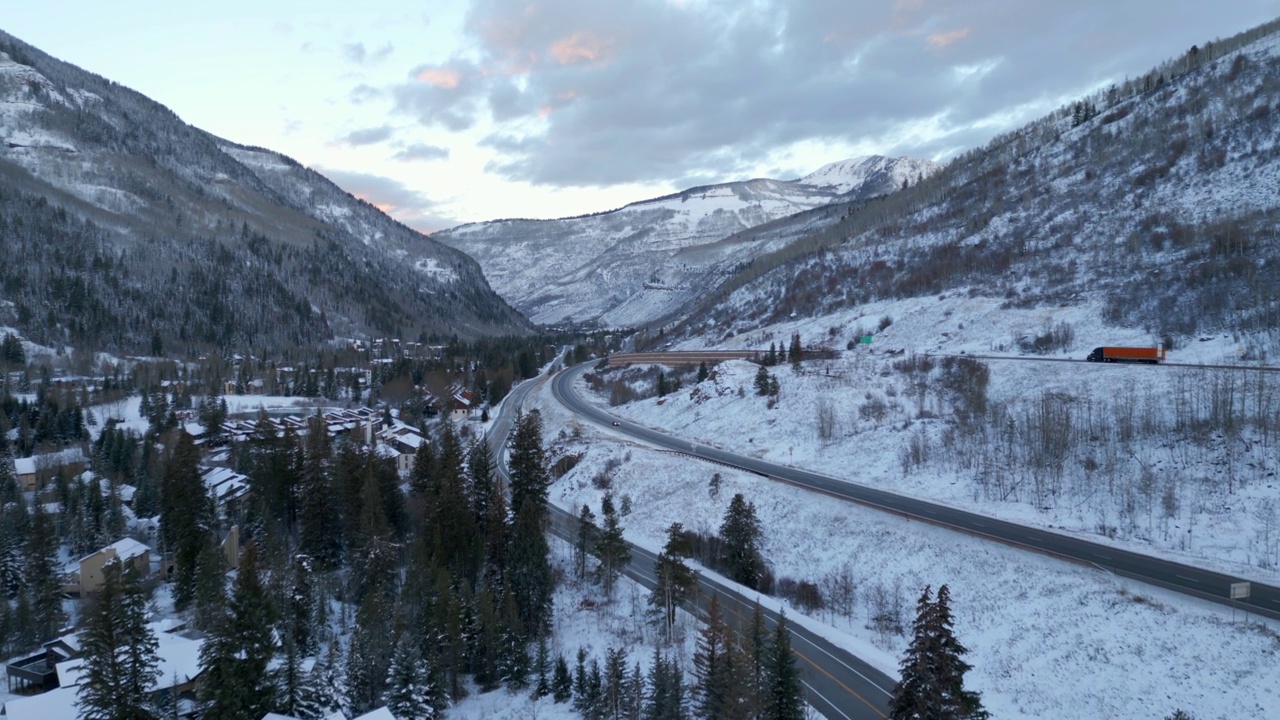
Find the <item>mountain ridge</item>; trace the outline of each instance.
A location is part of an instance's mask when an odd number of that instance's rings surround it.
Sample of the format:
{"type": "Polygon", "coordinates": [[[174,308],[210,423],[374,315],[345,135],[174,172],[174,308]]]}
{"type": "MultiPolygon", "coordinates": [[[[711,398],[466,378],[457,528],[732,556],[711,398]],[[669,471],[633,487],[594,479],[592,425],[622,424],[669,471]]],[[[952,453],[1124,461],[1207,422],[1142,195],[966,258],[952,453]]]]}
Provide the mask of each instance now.
{"type": "Polygon", "coordinates": [[[572,322],[613,326],[636,326],[651,323],[688,304],[693,297],[760,249],[743,242],[736,243],[734,253],[720,253],[710,262],[695,262],[698,247],[710,246],[771,221],[834,204],[849,203],[892,191],[941,167],[927,160],[878,158],[872,156],[824,166],[835,179],[823,188],[801,182],[762,178],[701,186],[633,202],[613,210],[553,220],[506,219],[466,224],[435,233],[432,237],[466,252],[479,260],[496,291],[536,322],[550,324],[572,322]]]}
{"type": "Polygon", "coordinates": [[[532,331],[528,322],[493,293],[474,259],[398,223],[292,159],[270,150],[240,145],[188,125],[166,107],[130,89],[52,57],[0,31],[0,190],[21,201],[34,216],[20,219],[0,209],[0,232],[22,262],[4,268],[0,297],[12,306],[7,313],[31,339],[46,343],[70,342],[130,353],[149,347],[154,340],[191,349],[249,344],[291,345],[333,341],[338,337],[516,334],[532,331]],[[79,317],[84,305],[54,297],[29,280],[52,272],[85,289],[98,311],[94,318],[79,317]],[[195,296],[211,275],[225,275],[207,291],[231,293],[213,303],[195,296]],[[109,258],[112,268],[127,258],[138,264],[126,278],[101,270],[109,258]],[[55,233],[66,212],[86,222],[63,237],[55,233]],[[39,247],[58,238],[76,265],[39,247]],[[172,293],[167,303],[154,295],[172,293]]]}

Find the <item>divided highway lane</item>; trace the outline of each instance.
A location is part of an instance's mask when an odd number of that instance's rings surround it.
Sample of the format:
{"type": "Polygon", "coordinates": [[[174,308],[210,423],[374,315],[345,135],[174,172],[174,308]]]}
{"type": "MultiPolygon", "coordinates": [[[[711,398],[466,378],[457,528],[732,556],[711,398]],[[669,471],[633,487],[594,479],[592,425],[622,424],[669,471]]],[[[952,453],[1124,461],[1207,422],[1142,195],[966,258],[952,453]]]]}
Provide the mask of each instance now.
{"type": "MultiPolygon", "coordinates": [[[[807,471],[774,464],[664,434],[609,415],[576,395],[572,387],[573,380],[591,366],[583,364],[562,371],[552,379],[552,389],[556,399],[575,412],[603,424],[615,423],[620,431],[658,446],[743,470],[881,510],[1063,558],[1088,564],[1113,573],[1193,596],[1231,605],[1230,586],[1247,579],[1124,550],[904,496],[807,471]]],[[[1252,582],[1250,598],[1235,601],[1237,608],[1280,620],[1280,587],[1252,582]]]]}
{"type": "MultiPolygon", "coordinates": [[[[890,692],[896,681],[855,656],[792,621],[789,626],[792,648],[798,659],[807,702],[830,720],[877,720],[887,717],[890,692]]],[[[732,626],[745,627],[754,611],[754,601],[712,578],[700,576],[696,611],[704,618],[712,596],[719,598],[723,616],[732,626]]],[[[513,429],[516,411],[520,409],[529,394],[547,380],[545,375],[516,386],[501,406],[489,433],[488,440],[500,473],[506,478],[506,464],[501,454],[513,429]]],[[[652,571],[657,558],[652,552],[631,544],[632,560],[626,571],[627,575],[645,587],[652,589],[656,582],[652,571]]],[[[572,513],[551,505],[552,532],[571,543],[576,537],[577,519],[572,513]]],[[[763,612],[768,627],[771,631],[777,621],[776,613],[766,608],[763,612]]]]}

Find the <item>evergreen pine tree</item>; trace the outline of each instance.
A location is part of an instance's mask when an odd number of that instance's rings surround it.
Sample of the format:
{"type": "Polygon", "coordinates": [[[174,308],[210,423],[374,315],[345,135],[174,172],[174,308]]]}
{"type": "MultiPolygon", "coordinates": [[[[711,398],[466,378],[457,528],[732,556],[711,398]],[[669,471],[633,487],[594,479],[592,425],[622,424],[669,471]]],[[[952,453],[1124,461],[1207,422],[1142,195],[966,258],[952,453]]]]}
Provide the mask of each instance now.
{"type": "Polygon", "coordinates": [[[660,613],[660,621],[669,639],[676,620],[676,611],[683,603],[691,598],[696,590],[696,574],[683,561],[690,553],[689,542],[680,523],[673,523],[668,529],[666,545],[656,561],[654,569],[656,584],[649,597],[649,605],[660,613]]]}
{"type": "Polygon", "coordinates": [[[215,623],[200,650],[202,720],[258,720],[269,711],[275,699],[276,689],[267,668],[274,656],[275,647],[272,633],[273,619],[269,598],[260,578],[256,545],[250,541],[245,547],[233,589],[226,609],[215,623]]]}
{"type": "Polygon", "coordinates": [[[573,697],[572,708],[579,713],[585,715],[588,689],[588,680],[585,662],[587,657],[587,651],[581,645],[577,651],[572,690],[573,697]]]}
{"type": "Polygon", "coordinates": [[[795,373],[800,373],[803,352],[799,333],[793,333],[789,353],[789,360],[795,373]]]}
{"type": "Polygon", "coordinates": [[[574,555],[575,577],[580,580],[585,579],[587,572],[587,558],[596,544],[595,538],[598,531],[594,523],[594,514],[587,504],[583,504],[578,519],[576,541],[574,547],[574,555]]]}
{"type": "Polygon", "coordinates": [[[761,364],[758,368],[754,381],[754,386],[759,396],[768,396],[770,388],[770,376],[765,364],[761,364]]]}
{"type": "Polygon", "coordinates": [[[161,487],[161,536],[165,550],[173,552],[175,569],[172,595],[175,609],[181,611],[189,607],[194,598],[196,582],[196,567],[201,549],[209,539],[214,525],[213,506],[199,475],[199,452],[189,434],[180,431],[176,445],[164,469],[161,487]]]}
{"type": "Polygon", "coordinates": [[[624,707],[627,679],[627,655],[625,649],[609,647],[606,651],[603,677],[604,681],[603,692],[603,717],[609,720],[622,720],[625,716],[624,707]]]}
{"type": "Polygon", "coordinates": [[[705,361],[701,361],[697,373],[697,382],[700,383],[706,380],[709,376],[709,371],[705,361]]]}
{"type": "Polygon", "coordinates": [[[722,559],[731,579],[756,590],[764,569],[763,559],[758,548],[761,532],[753,503],[747,502],[742,494],[738,493],[732,498],[720,530],[720,535],[723,541],[722,552],[722,559]]]}
{"type": "Polygon", "coordinates": [[[111,563],[103,567],[103,583],[97,598],[97,603],[87,617],[81,634],[82,676],[77,689],[81,716],[87,720],[140,720],[154,716],[151,693],[160,674],[157,651],[158,641],[147,623],[146,612],[147,597],[136,571],[129,565],[111,563]]]}
{"type": "Polygon", "coordinates": [[[416,718],[427,719],[436,717],[431,700],[426,669],[416,645],[405,633],[397,643],[395,652],[388,670],[386,700],[386,707],[395,718],[416,718]]]}
{"type": "Polygon", "coordinates": [[[712,596],[706,623],[700,633],[693,661],[698,682],[695,694],[695,708],[698,717],[711,719],[736,718],[744,695],[742,684],[741,671],[730,631],[724,623],[717,596],[712,596]]]}
{"type": "Polygon", "coordinates": [[[790,634],[786,626],[785,612],[783,613],[775,626],[772,641],[769,645],[766,660],[763,717],[767,720],[804,720],[804,705],[803,692],[799,672],[790,644],[790,634]]]}
{"type": "Polygon", "coordinates": [[[56,636],[68,618],[62,608],[62,588],[60,568],[57,557],[58,546],[52,519],[38,504],[33,513],[30,532],[27,542],[25,575],[32,633],[34,642],[43,642],[56,636]]]}
{"type": "Polygon", "coordinates": [[[603,587],[607,599],[611,602],[616,581],[631,560],[630,549],[625,539],[613,501],[611,492],[603,496],[601,510],[603,526],[596,539],[594,553],[601,563],[597,569],[597,576],[603,587]]]}
{"type": "Polygon", "coordinates": [[[292,637],[285,635],[283,639],[283,656],[281,664],[273,671],[274,681],[278,693],[273,704],[273,711],[287,716],[302,718],[304,712],[310,712],[313,707],[307,696],[311,691],[308,685],[307,673],[303,673],[302,660],[298,648],[292,637]]]}
{"type": "Polygon", "coordinates": [[[573,682],[565,657],[561,654],[556,657],[551,687],[554,703],[564,703],[571,699],[573,682]]]}
{"type": "Polygon", "coordinates": [[[551,662],[549,656],[549,650],[546,637],[542,636],[538,640],[534,664],[534,670],[535,680],[533,694],[534,699],[545,697],[551,693],[551,662]]]}
{"type": "Polygon", "coordinates": [[[489,503],[493,493],[494,477],[493,460],[488,444],[480,440],[473,442],[468,452],[468,473],[469,477],[468,494],[473,514],[482,536],[486,535],[489,503]]]}
{"type": "Polygon", "coordinates": [[[226,602],[225,571],[225,560],[222,552],[210,537],[206,539],[201,548],[197,560],[193,602],[195,610],[193,624],[200,630],[210,630],[220,617],[226,602]]]}
{"type": "Polygon", "coordinates": [[[937,602],[930,602],[930,588],[926,587],[917,603],[917,616],[913,624],[913,638],[901,663],[901,679],[893,690],[890,702],[890,718],[897,720],[913,720],[917,718],[942,718],[948,720],[984,720],[990,716],[982,707],[979,693],[963,689],[963,676],[971,667],[960,658],[967,651],[954,636],[949,605],[949,590],[944,584],[939,590],[937,602]]]}
{"type": "MultiPolygon", "coordinates": [[[[319,425],[314,432],[308,432],[302,454],[303,461],[298,485],[299,529],[298,551],[315,561],[317,569],[328,570],[336,568],[340,563],[343,541],[338,503],[331,478],[333,458],[327,432],[319,425]]],[[[286,435],[285,443],[288,444],[290,435],[286,435]]]]}
{"type": "Polygon", "coordinates": [[[554,586],[554,578],[549,560],[550,550],[546,537],[544,520],[546,507],[540,510],[534,502],[526,501],[516,516],[509,552],[506,580],[519,613],[520,625],[530,638],[546,634],[550,628],[554,586]]]}
{"type": "Polygon", "coordinates": [[[511,508],[513,515],[518,517],[527,504],[535,511],[535,519],[542,525],[545,521],[547,500],[550,477],[541,435],[542,428],[540,415],[536,410],[523,415],[519,418],[511,445],[509,465],[511,508]]]}

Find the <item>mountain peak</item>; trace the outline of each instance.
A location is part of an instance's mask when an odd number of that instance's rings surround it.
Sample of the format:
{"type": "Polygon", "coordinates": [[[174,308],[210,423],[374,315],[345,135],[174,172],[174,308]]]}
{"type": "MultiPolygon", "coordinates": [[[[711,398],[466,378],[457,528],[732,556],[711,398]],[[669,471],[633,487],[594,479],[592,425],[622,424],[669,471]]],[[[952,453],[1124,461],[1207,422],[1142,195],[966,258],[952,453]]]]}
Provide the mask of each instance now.
{"type": "Polygon", "coordinates": [[[930,160],[907,157],[892,158],[879,155],[868,155],[855,157],[827,164],[796,181],[801,184],[809,185],[838,193],[845,193],[856,188],[864,188],[868,186],[886,188],[881,192],[888,192],[901,187],[904,181],[912,184],[940,169],[942,165],[930,160]]]}

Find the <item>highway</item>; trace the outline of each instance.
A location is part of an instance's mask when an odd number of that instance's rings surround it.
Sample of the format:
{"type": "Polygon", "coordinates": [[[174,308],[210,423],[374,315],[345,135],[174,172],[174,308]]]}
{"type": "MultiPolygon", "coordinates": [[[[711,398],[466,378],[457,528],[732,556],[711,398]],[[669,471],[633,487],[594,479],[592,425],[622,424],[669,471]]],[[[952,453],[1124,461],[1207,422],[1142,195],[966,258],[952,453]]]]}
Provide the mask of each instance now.
{"type": "Polygon", "coordinates": [[[1248,599],[1231,600],[1231,586],[1249,579],[1141,554],[1045,530],[1029,527],[862,485],[847,479],[839,479],[809,471],[784,466],[721,450],[698,441],[677,438],[613,416],[577,396],[572,387],[574,379],[595,363],[586,363],[569,368],[552,377],[552,391],[557,400],[577,414],[645,442],[697,458],[735,468],[887,512],[1088,565],[1122,576],[1192,596],[1229,605],[1256,614],[1280,620],[1280,587],[1252,582],[1248,599]]]}
{"type": "MultiPolygon", "coordinates": [[[[858,658],[794,622],[788,622],[792,648],[797,658],[808,703],[829,720],[874,720],[887,717],[890,692],[896,681],[858,658]]],[[[488,437],[497,467],[505,482],[509,482],[504,452],[518,412],[528,395],[549,379],[544,375],[517,385],[499,407],[488,437]]],[[[754,611],[755,601],[716,579],[699,574],[699,591],[695,610],[700,618],[704,617],[712,595],[718,596],[723,616],[730,625],[739,628],[748,626],[754,611]]],[[[652,589],[655,583],[653,568],[657,558],[652,552],[630,544],[632,559],[625,573],[644,587],[652,589]]],[[[576,537],[577,517],[571,512],[551,504],[551,532],[571,543],[576,537]]],[[[776,613],[764,607],[765,624],[771,632],[777,621],[776,613]]]]}

